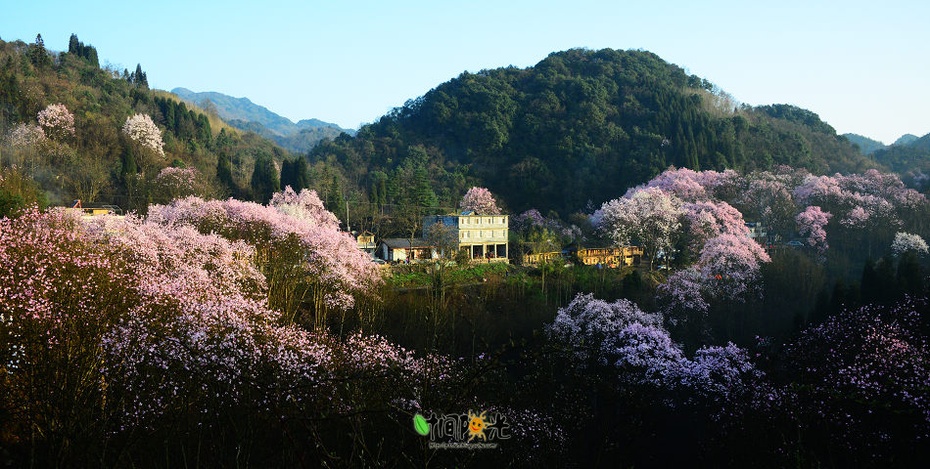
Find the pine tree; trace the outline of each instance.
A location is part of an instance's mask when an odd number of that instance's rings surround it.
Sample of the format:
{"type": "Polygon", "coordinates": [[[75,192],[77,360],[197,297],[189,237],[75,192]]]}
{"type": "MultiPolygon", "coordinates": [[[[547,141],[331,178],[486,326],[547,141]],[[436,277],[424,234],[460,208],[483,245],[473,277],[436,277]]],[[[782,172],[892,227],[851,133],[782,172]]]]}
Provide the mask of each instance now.
{"type": "Polygon", "coordinates": [[[263,152],[256,156],[255,165],[250,181],[254,199],[259,202],[266,203],[270,200],[274,192],[279,191],[279,181],[272,157],[268,154],[263,152]]]}
{"type": "Polygon", "coordinates": [[[38,68],[42,68],[51,65],[51,60],[44,45],[44,41],[40,33],[38,34],[35,42],[30,52],[30,59],[33,65],[38,68]]]}

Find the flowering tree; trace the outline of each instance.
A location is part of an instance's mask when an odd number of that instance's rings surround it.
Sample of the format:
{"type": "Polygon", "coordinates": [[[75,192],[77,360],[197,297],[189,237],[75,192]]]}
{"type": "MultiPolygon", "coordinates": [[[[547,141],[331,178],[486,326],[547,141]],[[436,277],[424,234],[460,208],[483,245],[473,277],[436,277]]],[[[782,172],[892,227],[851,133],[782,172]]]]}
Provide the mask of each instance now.
{"type": "Polygon", "coordinates": [[[797,374],[795,409],[786,409],[792,414],[800,416],[799,424],[826,437],[825,441],[836,454],[848,454],[850,464],[877,463],[899,457],[906,459],[916,446],[926,445],[930,438],[930,402],[927,392],[930,387],[930,348],[925,335],[920,332],[927,325],[920,312],[927,310],[926,300],[910,300],[891,306],[869,305],[828,317],[822,324],[804,331],[797,341],[789,345],[787,367],[797,374]]]}
{"type": "Polygon", "coordinates": [[[670,252],[681,225],[682,207],[680,199],[660,189],[649,187],[605,203],[592,217],[592,223],[613,240],[616,245],[628,245],[636,241],[642,245],[645,254],[650,260],[650,268],[654,267],[656,255],[661,251],[670,252]]]}
{"type": "Polygon", "coordinates": [[[139,113],[127,118],[122,128],[122,132],[127,135],[130,139],[151,150],[160,156],[165,157],[161,131],[148,115],[139,113]]]}
{"type": "Polygon", "coordinates": [[[472,187],[466,193],[460,202],[460,207],[464,210],[470,210],[480,215],[497,215],[501,214],[501,210],[499,209],[493,196],[488,189],[479,187],[472,187]]]}
{"type": "Polygon", "coordinates": [[[683,204],[684,219],[688,228],[688,235],[690,239],[689,248],[695,253],[699,253],[707,241],[722,234],[730,234],[747,237],[748,231],[741,213],[733,207],[725,202],[703,201],[702,202],[688,203],[683,204]]]}
{"type": "Polygon", "coordinates": [[[155,178],[155,182],[157,189],[161,196],[165,201],[169,201],[181,197],[193,195],[201,173],[195,168],[191,167],[187,168],[167,167],[161,170],[155,178]]]}
{"type": "Polygon", "coordinates": [[[54,139],[59,140],[69,137],[74,136],[75,132],[74,121],[74,117],[63,104],[51,104],[38,113],[37,117],[39,125],[45,132],[46,135],[54,139]]]}
{"type": "MultiPolygon", "coordinates": [[[[271,421],[273,429],[312,414],[337,420],[420,399],[429,388],[452,392],[447,383],[461,378],[458,362],[437,355],[416,355],[379,337],[354,334],[344,341],[324,333],[313,333],[283,320],[281,312],[267,306],[268,281],[254,262],[260,249],[242,240],[230,239],[215,232],[203,233],[177,215],[171,223],[164,217],[97,217],[86,223],[65,209],[44,213],[32,210],[15,219],[0,219],[0,360],[4,372],[0,374],[0,435],[36,435],[25,443],[48,449],[55,461],[83,461],[85,448],[74,449],[72,442],[89,438],[104,446],[135,438],[136,432],[157,433],[174,442],[199,433],[251,439],[228,429],[230,423],[250,428],[271,421]]],[[[201,220],[220,213],[202,205],[189,204],[201,220]]]]}
{"type": "Polygon", "coordinates": [[[912,251],[919,255],[926,255],[928,252],[928,246],[922,237],[916,234],[901,232],[897,232],[891,247],[894,254],[899,256],[907,252],[912,251]]]}
{"type": "Polygon", "coordinates": [[[802,236],[807,236],[807,241],[810,246],[816,248],[822,255],[828,248],[828,244],[826,238],[826,232],[824,228],[832,216],[829,212],[823,212],[819,206],[808,206],[805,210],[796,216],[798,231],[802,236]]]}
{"type": "Polygon", "coordinates": [[[761,265],[771,261],[770,257],[760,245],[746,236],[725,233],[710,240],[706,243],[697,266],[709,290],[716,296],[733,300],[742,298],[745,294],[751,291],[759,278],[761,265]]]}
{"type": "Polygon", "coordinates": [[[554,321],[548,328],[549,333],[560,341],[571,344],[575,347],[576,356],[583,361],[600,358],[603,341],[619,332],[632,323],[638,323],[649,326],[661,327],[662,321],[661,315],[643,312],[638,306],[624,298],[611,303],[594,298],[592,294],[578,294],[567,307],[560,308],[554,321]]]}
{"type": "Polygon", "coordinates": [[[232,199],[225,201],[205,201],[196,197],[175,200],[169,204],[152,206],[149,210],[149,218],[161,224],[188,224],[205,233],[216,232],[229,239],[244,241],[255,247],[255,261],[268,279],[270,306],[285,312],[286,321],[294,321],[301,305],[307,303],[312,305],[312,318],[303,318],[319,329],[325,327],[328,310],[344,311],[354,304],[353,294],[364,294],[380,281],[380,274],[368,255],[358,249],[356,242],[348,233],[339,231],[338,221],[333,214],[325,210],[320,200],[313,191],[303,190],[299,195],[290,190],[275,198],[269,206],[232,199]]]}
{"type": "Polygon", "coordinates": [[[46,134],[42,127],[38,125],[32,125],[24,123],[19,124],[10,131],[9,141],[12,147],[25,148],[31,147],[40,143],[46,139],[46,134]]]}

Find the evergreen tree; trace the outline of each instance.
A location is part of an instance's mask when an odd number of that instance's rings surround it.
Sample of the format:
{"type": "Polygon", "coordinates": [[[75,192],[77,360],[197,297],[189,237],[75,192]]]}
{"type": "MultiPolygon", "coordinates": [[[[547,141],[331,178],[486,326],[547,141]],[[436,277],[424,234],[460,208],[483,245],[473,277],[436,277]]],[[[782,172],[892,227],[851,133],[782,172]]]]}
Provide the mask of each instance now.
{"type": "Polygon", "coordinates": [[[44,45],[44,41],[40,33],[38,34],[35,42],[30,51],[30,59],[33,65],[38,68],[43,68],[51,65],[51,60],[44,45]]]}
{"type": "Polygon", "coordinates": [[[253,198],[257,201],[263,203],[267,203],[271,198],[274,192],[279,191],[279,180],[271,155],[265,152],[261,152],[256,157],[255,166],[251,178],[251,186],[253,193],[253,198]]]}

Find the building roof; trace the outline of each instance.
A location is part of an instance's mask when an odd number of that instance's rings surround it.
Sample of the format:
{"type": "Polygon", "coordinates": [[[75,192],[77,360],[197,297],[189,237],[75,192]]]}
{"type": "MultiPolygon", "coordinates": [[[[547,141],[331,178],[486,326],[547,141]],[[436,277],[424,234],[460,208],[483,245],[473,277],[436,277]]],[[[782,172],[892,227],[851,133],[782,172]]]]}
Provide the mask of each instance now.
{"type": "MultiPolygon", "coordinates": [[[[386,238],[388,239],[383,239],[381,243],[392,249],[407,249],[411,248],[411,240],[407,238],[386,238]]],[[[426,248],[430,247],[429,243],[425,240],[420,238],[414,238],[412,241],[412,248],[426,248]]]]}

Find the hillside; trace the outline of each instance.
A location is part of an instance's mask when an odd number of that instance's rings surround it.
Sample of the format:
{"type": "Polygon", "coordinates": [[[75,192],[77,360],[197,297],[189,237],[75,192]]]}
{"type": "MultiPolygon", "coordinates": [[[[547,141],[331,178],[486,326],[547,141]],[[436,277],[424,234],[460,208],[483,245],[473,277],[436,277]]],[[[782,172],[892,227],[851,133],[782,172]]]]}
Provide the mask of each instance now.
{"type": "Polygon", "coordinates": [[[737,106],[731,98],[708,81],[693,75],[647,51],[571,50],[551,54],[535,66],[524,69],[511,67],[461,74],[360,130],[355,138],[341,138],[313,149],[310,162],[335,181],[322,190],[340,192],[347,186],[358,200],[382,204],[410,205],[414,203],[452,206],[470,185],[485,186],[497,195],[513,214],[534,207],[544,212],[552,209],[565,216],[622,194],[630,187],[644,182],[670,166],[698,169],[763,169],[782,164],[806,168],[817,173],[859,171],[874,165],[814,113],[791,105],[737,106]]]}
{"type": "Polygon", "coordinates": [[[192,194],[262,200],[266,197],[262,178],[255,179],[256,161],[263,168],[272,168],[266,179],[274,178],[274,188],[277,183],[275,164],[284,160],[288,153],[270,141],[254,135],[240,133],[169,94],[149,89],[147,75],[140,65],[132,72],[100,67],[96,49],[73,36],[67,52],[55,52],[46,48],[39,35],[34,43],[0,41],[0,152],[3,172],[0,176],[0,199],[6,200],[5,207],[27,205],[32,202],[65,205],[79,198],[86,204],[100,203],[115,204],[127,210],[145,210],[150,203],[161,203],[178,196],[192,194]],[[126,131],[130,116],[137,125],[132,133],[126,131]]]}
{"type": "Polygon", "coordinates": [[[198,105],[203,108],[212,107],[222,119],[239,129],[253,132],[273,140],[283,147],[295,153],[305,153],[325,138],[333,139],[342,133],[355,134],[354,130],[343,129],[335,124],[325,122],[318,119],[304,119],[296,123],[269,110],[263,106],[254,103],[247,98],[235,98],[218,92],[196,92],[183,88],[175,88],[171,92],[188,102],[198,105]]]}
{"type": "Polygon", "coordinates": [[[876,151],[872,156],[876,161],[895,172],[902,174],[906,182],[922,190],[930,188],[927,178],[930,173],[930,134],[918,138],[912,135],[905,135],[892,145],[876,151]]]}
{"type": "Polygon", "coordinates": [[[857,134],[848,133],[841,135],[853,144],[859,147],[860,151],[863,155],[870,155],[876,151],[887,147],[883,143],[857,134]]]}

